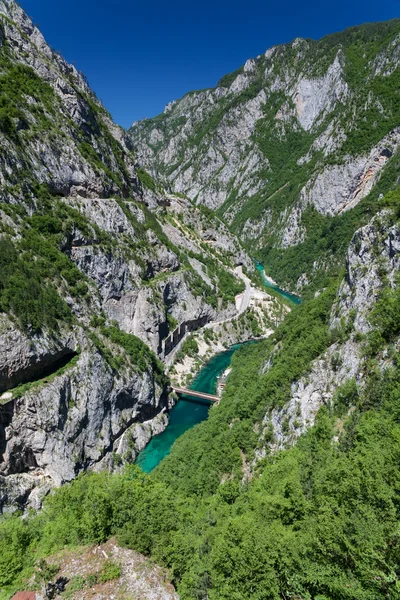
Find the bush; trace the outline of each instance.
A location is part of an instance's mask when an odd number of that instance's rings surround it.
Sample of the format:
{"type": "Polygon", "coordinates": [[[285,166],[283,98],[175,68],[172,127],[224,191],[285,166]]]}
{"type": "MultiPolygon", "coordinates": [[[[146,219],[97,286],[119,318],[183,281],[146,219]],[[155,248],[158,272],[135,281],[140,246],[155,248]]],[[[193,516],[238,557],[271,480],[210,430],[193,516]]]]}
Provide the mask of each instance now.
{"type": "Polygon", "coordinates": [[[183,357],[188,356],[194,357],[198,355],[199,349],[198,344],[194,337],[191,334],[185,341],[178,354],[178,359],[182,359],[183,357]]]}
{"type": "Polygon", "coordinates": [[[350,407],[354,406],[358,399],[358,391],[355,378],[349,379],[337,389],[333,397],[332,403],[334,412],[337,416],[341,416],[347,412],[350,407]]]}
{"type": "Polygon", "coordinates": [[[143,168],[136,168],[136,173],[139,179],[143,186],[149,189],[154,192],[156,191],[157,187],[156,183],[149,173],[143,168]]]}
{"type": "Polygon", "coordinates": [[[71,318],[71,312],[67,305],[60,297],[55,287],[44,279],[40,261],[32,260],[28,253],[18,252],[11,240],[7,238],[0,238],[0,311],[13,313],[17,318],[22,329],[26,331],[37,332],[46,327],[53,330],[57,330],[59,321],[70,322],[71,318]]]}
{"type": "Polygon", "coordinates": [[[119,578],[122,574],[122,570],[121,565],[109,559],[105,561],[105,562],[98,576],[99,583],[105,583],[119,578]]]}
{"type": "Polygon", "coordinates": [[[116,327],[102,327],[101,331],[104,336],[108,338],[114,343],[120,345],[126,351],[132,362],[133,366],[137,367],[140,372],[145,372],[150,366],[153,370],[156,381],[161,385],[164,385],[167,381],[162,363],[144,342],[134,335],[123,332],[116,327]]]}

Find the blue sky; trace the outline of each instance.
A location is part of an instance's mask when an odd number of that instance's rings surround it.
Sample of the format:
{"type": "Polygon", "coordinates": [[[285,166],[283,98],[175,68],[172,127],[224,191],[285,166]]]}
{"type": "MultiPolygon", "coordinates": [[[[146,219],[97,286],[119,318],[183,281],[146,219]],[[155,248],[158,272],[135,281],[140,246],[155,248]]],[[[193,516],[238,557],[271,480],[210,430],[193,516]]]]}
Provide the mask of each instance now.
{"type": "Polygon", "coordinates": [[[197,2],[177,0],[75,0],[20,0],[21,5],[40,28],[50,45],[86,74],[91,86],[119,124],[128,128],[134,120],[159,114],[167,103],[191,90],[214,86],[223,75],[241,66],[246,59],[260,54],[272,45],[289,41],[298,36],[318,39],[326,34],[369,21],[385,20],[400,16],[400,0],[337,0],[333,2],[318,0],[201,0],[197,2]]]}

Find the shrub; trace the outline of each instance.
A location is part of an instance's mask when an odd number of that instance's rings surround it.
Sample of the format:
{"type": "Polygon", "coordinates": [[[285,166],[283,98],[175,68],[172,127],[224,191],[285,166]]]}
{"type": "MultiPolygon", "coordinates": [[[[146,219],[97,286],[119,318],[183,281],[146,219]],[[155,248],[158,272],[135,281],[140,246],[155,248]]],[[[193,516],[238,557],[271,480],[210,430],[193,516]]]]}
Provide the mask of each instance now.
{"type": "Polygon", "coordinates": [[[105,562],[98,576],[98,581],[101,583],[105,583],[119,578],[122,574],[122,570],[121,565],[109,559],[105,561],[105,562]]]}
{"type": "Polygon", "coordinates": [[[42,264],[38,261],[32,260],[28,253],[18,252],[10,238],[0,238],[0,311],[13,313],[17,318],[21,327],[26,331],[36,332],[45,327],[57,330],[59,321],[71,321],[71,310],[60,297],[55,287],[43,277],[42,264]]]}

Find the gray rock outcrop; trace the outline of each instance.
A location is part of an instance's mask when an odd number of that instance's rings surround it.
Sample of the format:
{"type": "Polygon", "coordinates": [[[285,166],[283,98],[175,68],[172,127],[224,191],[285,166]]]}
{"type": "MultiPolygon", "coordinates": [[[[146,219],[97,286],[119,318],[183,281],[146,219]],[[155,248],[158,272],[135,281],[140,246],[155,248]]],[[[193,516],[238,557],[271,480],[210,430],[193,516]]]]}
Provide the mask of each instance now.
{"type": "Polygon", "coordinates": [[[33,379],[38,379],[43,373],[52,368],[63,359],[72,358],[76,352],[77,344],[74,334],[67,331],[63,335],[53,336],[45,334],[29,337],[16,328],[14,323],[5,315],[0,314],[0,394],[9,389],[33,379]]]}
{"type": "Polygon", "coordinates": [[[65,196],[72,195],[95,197],[107,196],[113,193],[124,195],[129,187],[139,192],[140,185],[135,172],[131,141],[121,128],[114,125],[105,110],[90,89],[83,75],[50,48],[39,31],[19,5],[12,1],[0,3],[0,19],[2,24],[3,38],[9,50],[10,64],[17,61],[20,68],[31,69],[35,82],[35,96],[28,96],[22,88],[18,103],[18,108],[24,121],[18,134],[25,139],[23,145],[17,145],[4,130],[0,132],[1,146],[7,150],[0,160],[0,180],[3,185],[2,199],[14,201],[22,197],[15,191],[10,195],[9,185],[20,183],[20,173],[29,170],[32,180],[49,185],[54,192],[65,196]],[[36,129],[43,131],[41,137],[30,135],[36,129]],[[111,171],[119,174],[119,179],[110,177],[111,171]],[[88,144],[94,148],[88,152],[88,144]]]}
{"type": "MultiPolygon", "coordinates": [[[[398,223],[393,223],[392,211],[386,210],[379,213],[365,226],[359,229],[354,235],[347,253],[346,274],[340,286],[331,312],[330,325],[331,332],[346,330],[345,340],[333,343],[325,353],[313,362],[307,375],[292,384],[291,391],[291,398],[284,408],[273,410],[264,417],[261,439],[273,432],[273,442],[266,444],[258,453],[258,459],[263,457],[268,451],[275,451],[293,445],[299,436],[314,424],[315,417],[322,405],[331,406],[333,398],[338,389],[348,381],[353,379],[358,387],[364,386],[366,373],[364,368],[361,336],[371,331],[371,312],[384,286],[396,287],[400,269],[400,228],[398,223]]],[[[385,358],[379,366],[385,369],[385,358]]]]}
{"type": "MultiPolygon", "coordinates": [[[[83,349],[77,362],[63,373],[31,388],[19,398],[12,399],[2,406],[0,421],[0,449],[2,456],[0,467],[0,492],[2,508],[12,509],[37,504],[41,492],[46,493],[50,487],[70,481],[83,471],[98,466],[107,456],[109,462],[119,450],[121,438],[132,428],[138,428],[138,422],[149,420],[168,406],[166,390],[157,383],[151,367],[142,373],[125,357],[118,372],[111,367],[97,349],[83,335],[80,341],[83,349]]],[[[165,425],[164,419],[158,427],[149,428],[149,437],[165,425]]],[[[133,452],[144,447],[138,434],[138,446],[132,445],[133,452]]],[[[119,454],[118,465],[123,464],[124,458],[119,454]]],[[[115,352],[116,348],[109,348],[115,352]]]]}

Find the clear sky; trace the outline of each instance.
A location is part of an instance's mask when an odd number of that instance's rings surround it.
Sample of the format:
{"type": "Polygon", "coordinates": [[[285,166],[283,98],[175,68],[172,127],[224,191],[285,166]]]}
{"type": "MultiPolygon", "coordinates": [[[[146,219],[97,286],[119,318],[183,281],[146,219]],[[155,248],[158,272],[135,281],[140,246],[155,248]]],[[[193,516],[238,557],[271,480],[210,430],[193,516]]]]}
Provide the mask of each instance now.
{"type": "Polygon", "coordinates": [[[21,5],[40,28],[50,45],[85,74],[91,86],[119,124],[127,128],[135,120],[160,114],[168,102],[180,97],[190,90],[213,87],[221,77],[242,65],[247,59],[262,53],[272,45],[290,41],[296,37],[319,38],[326,34],[369,21],[385,20],[400,16],[400,0],[336,0],[332,3],[321,0],[188,0],[20,0],[21,5]]]}

